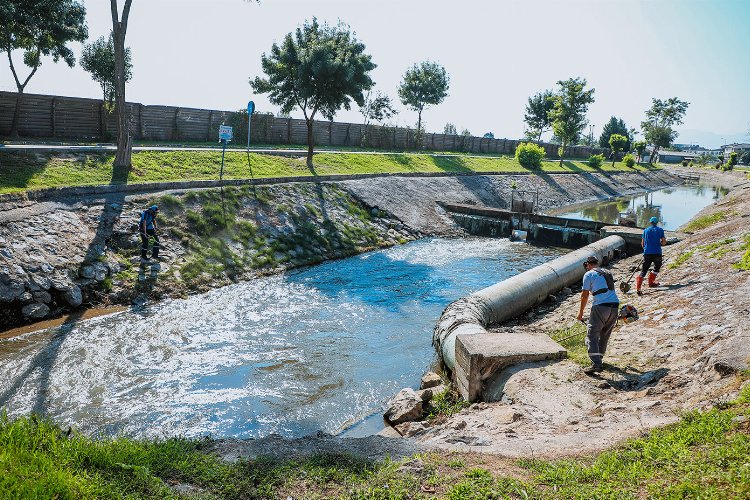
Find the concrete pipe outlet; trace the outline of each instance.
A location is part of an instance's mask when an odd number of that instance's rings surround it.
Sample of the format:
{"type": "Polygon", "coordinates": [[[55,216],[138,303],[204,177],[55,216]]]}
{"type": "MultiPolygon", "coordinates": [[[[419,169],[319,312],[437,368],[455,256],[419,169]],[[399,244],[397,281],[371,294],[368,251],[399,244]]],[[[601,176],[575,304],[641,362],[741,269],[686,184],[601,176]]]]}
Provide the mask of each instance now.
{"type": "Polygon", "coordinates": [[[446,366],[453,372],[456,364],[456,336],[461,335],[485,334],[487,325],[497,324],[517,316],[547,299],[549,295],[580,281],[585,271],[581,263],[587,258],[594,255],[603,264],[625,252],[625,240],[619,236],[609,236],[565,255],[474,293],[452,303],[445,309],[434,330],[433,343],[446,366]]]}

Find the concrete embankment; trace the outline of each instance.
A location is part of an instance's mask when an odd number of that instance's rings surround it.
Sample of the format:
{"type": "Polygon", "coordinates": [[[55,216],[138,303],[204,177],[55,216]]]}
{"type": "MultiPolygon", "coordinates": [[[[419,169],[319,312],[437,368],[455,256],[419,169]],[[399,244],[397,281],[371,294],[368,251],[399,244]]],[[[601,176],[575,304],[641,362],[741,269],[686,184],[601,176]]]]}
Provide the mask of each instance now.
{"type": "Polygon", "coordinates": [[[201,292],[244,279],[405,242],[427,235],[463,234],[438,206],[437,201],[479,204],[501,208],[509,206],[511,189],[539,192],[541,208],[559,206],[586,199],[602,198],[679,184],[680,180],[661,170],[622,174],[456,175],[441,177],[412,177],[388,176],[332,182],[296,182],[264,186],[235,186],[219,189],[173,190],[143,193],[77,188],[74,196],[61,193],[45,201],[34,201],[33,196],[2,203],[0,211],[0,324],[5,328],[55,316],[77,308],[103,305],[140,303],[149,300],[201,292]],[[138,271],[139,239],[133,228],[142,209],[154,202],[159,204],[164,261],[154,281],[138,271]]]}

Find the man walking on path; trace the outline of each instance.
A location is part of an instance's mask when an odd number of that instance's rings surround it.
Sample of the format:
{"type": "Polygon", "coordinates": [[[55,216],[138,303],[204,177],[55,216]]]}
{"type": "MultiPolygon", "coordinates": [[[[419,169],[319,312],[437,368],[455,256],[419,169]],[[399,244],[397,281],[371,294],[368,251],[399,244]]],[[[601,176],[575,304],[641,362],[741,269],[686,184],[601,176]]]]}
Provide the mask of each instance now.
{"type": "Polygon", "coordinates": [[[148,247],[150,238],[154,238],[154,243],[152,249],[152,259],[158,260],[158,256],[160,247],[159,240],[157,233],[157,227],[156,218],[159,210],[157,205],[153,205],[142,212],[139,225],[139,230],[142,242],[141,249],[141,262],[148,262],[148,247]]]}
{"type": "Polygon", "coordinates": [[[586,345],[592,365],[583,371],[588,375],[593,375],[603,370],[602,361],[613,329],[618,319],[619,305],[619,299],[615,291],[614,280],[610,272],[599,267],[599,263],[597,257],[591,256],[583,263],[586,272],[583,278],[583,287],[579,313],[577,317],[577,321],[583,321],[583,316],[590,294],[593,298],[592,305],[587,328],[586,345]]]}
{"type": "Polygon", "coordinates": [[[663,260],[662,251],[662,246],[666,244],[665,234],[663,228],[658,227],[658,217],[651,217],[650,222],[650,226],[644,230],[642,238],[643,256],[643,262],[641,274],[636,278],[636,291],[638,295],[642,295],[642,284],[648,272],[648,287],[657,287],[661,285],[656,280],[662,265],[663,260]],[[654,267],[654,271],[649,273],[649,268],[653,262],[654,267]]]}

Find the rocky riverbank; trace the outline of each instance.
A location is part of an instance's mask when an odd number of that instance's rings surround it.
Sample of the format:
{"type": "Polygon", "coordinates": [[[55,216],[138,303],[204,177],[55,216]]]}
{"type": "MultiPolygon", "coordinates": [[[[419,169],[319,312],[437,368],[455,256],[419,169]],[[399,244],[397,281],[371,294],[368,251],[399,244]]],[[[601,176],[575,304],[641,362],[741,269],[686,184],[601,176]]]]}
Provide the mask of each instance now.
{"type": "MultiPolygon", "coordinates": [[[[579,289],[567,290],[521,317],[490,329],[494,336],[512,332],[551,336],[568,348],[569,359],[558,362],[530,363],[511,367],[489,381],[487,388],[495,402],[476,403],[451,416],[399,426],[399,433],[414,438],[419,445],[454,450],[485,452],[520,457],[543,457],[584,453],[609,448],[624,439],[677,420],[682,412],[713,407],[736,397],[740,388],[749,383],[750,343],[747,321],[750,303],[750,185],[744,175],[710,173],[711,180],[733,188],[728,196],[700,212],[683,230],[692,233],[688,238],[665,249],[666,264],[660,277],[664,286],[647,290],[643,296],[619,293],[622,303],[634,304],[640,312],[640,320],[616,327],[605,360],[605,372],[594,378],[582,374],[582,367],[589,363],[583,343],[586,328],[575,322],[579,301],[579,289]]],[[[628,280],[640,258],[636,255],[611,266],[617,280],[628,280]]]]}
{"type": "Polygon", "coordinates": [[[610,174],[557,174],[482,176],[477,175],[421,178],[391,176],[336,182],[280,184],[138,194],[115,193],[69,197],[46,201],[5,203],[0,209],[0,324],[5,328],[56,316],[76,308],[120,304],[138,304],[150,300],[199,293],[237,281],[405,242],[427,235],[462,234],[435,202],[473,203],[507,209],[513,189],[516,196],[538,195],[541,209],[664,187],[682,182],[665,171],[657,171],[610,174]],[[153,278],[150,269],[140,273],[138,257],[140,242],[135,229],[140,211],[152,203],[159,203],[163,260],[153,278]]]}

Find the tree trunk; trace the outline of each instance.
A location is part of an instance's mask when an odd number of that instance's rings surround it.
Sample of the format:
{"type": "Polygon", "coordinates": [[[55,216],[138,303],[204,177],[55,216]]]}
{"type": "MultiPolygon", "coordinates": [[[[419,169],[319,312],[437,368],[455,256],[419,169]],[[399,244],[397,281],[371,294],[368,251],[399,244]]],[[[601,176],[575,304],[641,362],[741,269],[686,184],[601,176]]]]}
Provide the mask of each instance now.
{"type": "Polygon", "coordinates": [[[538,142],[541,143],[542,139],[543,130],[541,128],[539,134],[538,138],[538,142]]]}
{"type": "Polygon", "coordinates": [[[421,138],[421,116],[422,110],[421,108],[418,112],[418,119],[417,130],[416,135],[414,141],[414,145],[415,149],[418,149],[417,143],[421,138]]]}
{"type": "Polygon", "coordinates": [[[561,144],[560,155],[560,161],[559,166],[562,167],[563,165],[563,161],[566,143],[564,140],[561,144]]]}
{"type": "Polygon", "coordinates": [[[10,131],[10,137],[14,139],[19,139],[18,125],[19,127],[21,105],[24,89],[19,87],[16,101],[15,108],[10,131]]]}
{"type": "Polygon", "coordinates": [[[126,0],[123,10],[122,19],[118,21],[117,0],[111,0],[111,5],[113,25],[113,38],[115,54],[115,103],[118,127],[117,150],[114,165],[115,169],[121,168],[129,169],[131,165],[132,139],[130,135],[128,113],[125,94],[125,38],[130,5],[132,0],[126,0]]]}
{"type": "Polygon", "coordinates": [[[654,163],[654,159],[658,150],[658,146],[654,146],[654,147],[650,156],[649,161],[649,165],[651,165],[654,163]]]}
{"type": "Polygon", "coordinates": [[[306,120],[307,128],[307,141],[308,149],[306,163],[307,167],[311,169],[315,166],[313,164],[313,159],[314,141],[313,132],[314,120],[309,119],[306,120]]]}

